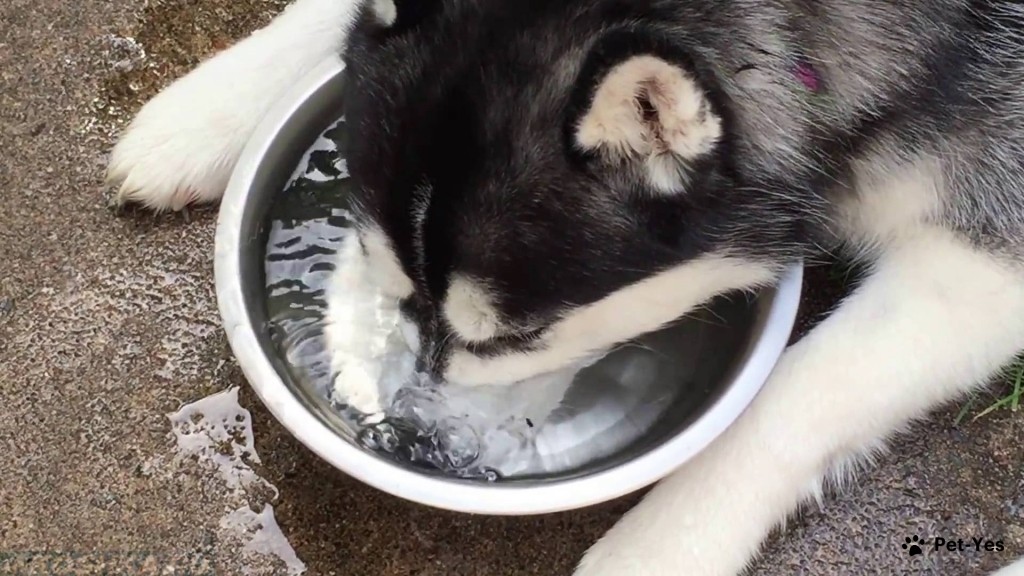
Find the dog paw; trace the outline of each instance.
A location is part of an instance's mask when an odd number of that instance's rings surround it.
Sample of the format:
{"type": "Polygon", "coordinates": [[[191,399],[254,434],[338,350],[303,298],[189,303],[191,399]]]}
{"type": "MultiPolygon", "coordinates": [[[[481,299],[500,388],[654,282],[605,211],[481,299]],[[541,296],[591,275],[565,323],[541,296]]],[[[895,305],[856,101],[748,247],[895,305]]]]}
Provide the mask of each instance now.
{"type": "Polygon", "coordinates": [[[190,204],[217,201],[222,194],[238,157],[262,112],[235,101],[229,88],[232,79],[213,77],[201,68],[167,88],[146,104],[130,124],[112,151],[107,172],[107,184],[116,189],[115,204],[138,203],[156,210],[179,210],[190,204]]]}
{"type": "Polygon", "coordinates": [[[143,107],[127,128],[112,151],[107,172],[107,184],[116,189],[115,204],[138,203],[156,210],[179,210],[190,204],[216,202],[222,196],[238,158],[259,123],[272,107],[302,75],[326,57],[335,43],[320,41],[313,46],[284,50],[297,35],[294,30],[263,30],[209,59],[159,93],[143,107]]]}
{"type": "Polygon", "coordinates": [[[641,502],[620,519],[583,557],[574,576],[738,576],[755,556],[764,537],[798,499],[801,488],[810,482],[794,482],[792,477],[778,474],[772,460],[761,452],[765,444],[748,413],[713,443],[684,466],[658,483],[641,502]]]}
{"type": "Polygon", "coordinates": [[[161,92],[144,106],[128,127],[112,151],[107,172],[107,184],[116,188],[115,203],[137,203],[156,210],[179,210],[190,204],[214,202],[221,197],[237,160],[249,137],[280,91],[254,79],[251,66],[239,61],[246,57],[245,51],[229,50],[208,61],[161,92]]]}
{"type": "Polygon", "coordinates": [[[213,202],[220,199],[241,153],[255,129],[277,101],[305,75],[330,58],[340,58],[349,27],[362,5],[361,0],[295,0],[268,25],[203,63],[193,71],[172,84],[145,105],[131,123],[112,152],[107,171],[107,183],[117,189],[115,203],[135,202],[158,210],[178,210],[192,203],[213,202]]]}

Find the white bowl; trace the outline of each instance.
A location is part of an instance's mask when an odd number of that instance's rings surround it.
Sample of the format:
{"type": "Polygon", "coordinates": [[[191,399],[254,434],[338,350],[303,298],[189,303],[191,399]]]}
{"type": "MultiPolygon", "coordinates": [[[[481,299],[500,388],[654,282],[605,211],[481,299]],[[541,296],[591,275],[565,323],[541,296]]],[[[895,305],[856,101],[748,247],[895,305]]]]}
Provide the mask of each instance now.
{"type": "Polygon", "coordinates": [[[585,437],[578,440],[577,465],[551,474],[537,474],[491,483],[446,477],[387,458],[356,445],[354,436],[321,395],[293,377],[269,336],[264,275],[268,205],[288,180],[307,147],[342,114],[341,90],[344,65],[331,60],[312,72],[267,115],[242,153],[223,199],[216,235],[215,279],[220,312],[233,351],[250,384],[275,417],[306,446],[341,471],[383,491],[422,504],[456,511],[490,514],[536,514],[571,509],[607,501],[652,484],[686,462],[716,438],[744,411],[763,385],[788,341],[797,313],[803,266],[792,266],[775,288],[763,290],[756,298],[722,300],[715,304],[720,313],[730,318],[727,326],[683,324],[654,337],[669,345],[692,364],[687,387],[672,379],[658,385],[681,397],[651,423],[644,436],[613,452],[589,461],[578,457],[590,448],[585,437]]]}

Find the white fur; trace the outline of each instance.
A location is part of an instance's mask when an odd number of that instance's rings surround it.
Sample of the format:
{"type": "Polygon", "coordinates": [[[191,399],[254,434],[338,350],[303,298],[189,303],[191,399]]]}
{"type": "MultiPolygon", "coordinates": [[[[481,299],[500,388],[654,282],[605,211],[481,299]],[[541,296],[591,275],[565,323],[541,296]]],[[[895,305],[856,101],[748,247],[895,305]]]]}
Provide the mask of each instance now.
{"type": "Polygon", "coordinates": [[[637,158],[644,161],[648,178],[654,187],[665,193],[677,192],[685,182],[684,166],[680,162],[695,158],[711,150],[721,135],[721,120],[709,111],[707,99],[693,80],[680,68],[653,56],[636,56],[614,67],[602,81],[594,95],[591,107],[579,122],[576,135],[577,143],[585,149],[601,150],[614,159],[637,158]],[[645,118],[640,106],[641,98],[648,101],[657,115],[653,122],[645,118]]]}
{"type": "Polygon", "coordinates": [[[951,233],[929,224],[945,193],[937,165],[927,158],[901,166],[857,165],[857,198],[841,208],[835,231],[863,253],[876,257],[870,277],[835,312],[785,353],[766,386],[740,419],[696,458],[660,484],[587,553],[574,576],[735,576],[753,559],[766,535],[810,496],[819,496],[826,473],[838,474],[906,424],[987,381],[1024,346],[1024,273],[1019,263],[1009,262],[975,249],[951,233]]]}
{"type": "Polygon", "coordinates": [[[415,289],[412,281],[404,272],[387,236],[378,227],[366,227],[360,233],[362,244],[369,262],[368,273],[373,283],[385,293],[397,299],[405,298],[411,295],[415,289]]]}
{"type": "Polygon", "coordinates": [[[498,335],[501,329],[500,316],[494,307],[489,291],[477,281],[461,275],[456,275],[451,281],[443,307],[445,318],[459,337],[470,342],[485,341],[498,335]]]}
{"type": "Polygon", "coordinates": [[[722,257],[708,256],[670,269],[619,290],[592,304],[571,311],[548,330],[537,350],[484,359],[465,351],[455,351],[445,374],[445,379],[465,385],[484,385],[513,383],[539,373],[557,370],[572,362],[578,362],[638,335],[655,330],[724,291],[741,287],[750,288],[770,282],[774,277],[772,271],[752,263],[722,257]]]}
{"type": "Polygon", "coordinates": [[[170,85],[142,108],[113,150],[108,169],[108,183],[118,187],[117,202],[135,201],[157,210],[178,210],[192,202],[219,201],[240,153],[254,129],[272,105],[302,76],[331,56],[338,55],[343,45],[345,27],[352,19],[359,4],[358,0],[297,0],[267,26],[205,62],[189,74],[170,85]]]}
{"type": "Polygon", "coordinates": [[[375,15],[376,15],[385,26],[390,26],[397,20],[397,9],[395,3],[391,0],[373,0],[371,5],[375,15]]]}
{"type": "Polygon", "coordinates": [[[940,167],[935,158],[921,157],[900,166],[886,166],[881,162],[860,162],[855,164],[854,179],[857,195],[840,207],[836,219],[842,236],[863,254],[883,247],[899,238],[916,234],[940,213],[945,195],[945,188],[940,167]]]}
{"type": "Polygon", "coordinates": [[[764,537],[806,498],[819,491],[822,478],[831,468],[864,454],[907,422],[985,382],[1024,346],[1024,274],[1005,263],[976,251],[944,231],[919,232],[915,237],[889,246],[870,277],[838,310],[786,353],[764,389],[744,415],[703,453],[655,488],[640,505],[631,511],[585,556],[575,576],[732,576],[740,573],[756,553],[764,537]]]}
{"type": "Polygon", "coordinates": [[[331,368],[334,375],[333,399],[349,405],[366,414],[378,414],[384,409],[389,396],[398,385],[391,385],[389,390],[381,390],[380,383],[390,381],[386,374],[392,367],[389,359],[400,357],[397,352],[406,344],[401,340],[405,334],[399,330],[401,320],[397,300],[383,291],[380,285],[372,281],[373,269],[368,258],[363,257],[358,240],[353,236],[345,240],[338,252],[336,270],[332,277],[328,292],[328,302],[324,334],[326,345],[330,353],[331,368]]]}

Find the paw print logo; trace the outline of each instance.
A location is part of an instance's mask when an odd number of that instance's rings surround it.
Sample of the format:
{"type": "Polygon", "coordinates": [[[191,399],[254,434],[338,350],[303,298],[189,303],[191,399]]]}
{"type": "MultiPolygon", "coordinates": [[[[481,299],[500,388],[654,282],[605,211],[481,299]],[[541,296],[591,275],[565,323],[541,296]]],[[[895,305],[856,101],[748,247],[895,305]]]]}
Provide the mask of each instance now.
{"type": "Polygon", "coordinates": [[[905,537],[905,543],[901,545],[901,548],[909,551],[909,556],[919,555],[923,553],[922,548],[918,545],[924,541],[915,535],[912,537],[905,537]]]}

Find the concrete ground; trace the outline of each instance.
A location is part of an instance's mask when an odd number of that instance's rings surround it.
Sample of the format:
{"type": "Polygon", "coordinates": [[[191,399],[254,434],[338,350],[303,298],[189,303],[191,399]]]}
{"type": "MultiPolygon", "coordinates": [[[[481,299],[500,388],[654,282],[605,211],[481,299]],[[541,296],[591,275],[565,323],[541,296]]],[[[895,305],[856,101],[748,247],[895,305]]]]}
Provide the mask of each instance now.
{"type": "MultiPolygon", "coordinates": [[[[250,555],[244,541],[226,535],[223,518],[239,502],[216,475],[196,462],[175,460],[167,412],[215,392],[241,385],[241,403],[253,413],[259,474],[279,491],[242,497],[273,503],[277,524],[310,574],[358,576],[436,576],[567,575],[582,552],[636,500],[635,496],[583,511],[528,518],[475,517],[435,511],[389,497],[334,471],[290,437],[249,392],[219,329],[212,280],[213,211],[193,212],[190,223],[178,215],[117,217],[108,210],[100,178],[114,133],[148,95],[209,53],[270,18],[283,0],[6,0],[0,4],[0,454],[0,574],[157,574],[157,563],[208,567],[179,573],[286,573],[284,562],[250,555]],[[57,571],[60,562],[77,562],[75,571],[57,571]]],[[[956,428],[955,407],[916,427],[853,484],[791,524],[783,538],[774,538],[756,569],[756,574],[982,574],[1024,553],[1024,416],[1002,412],[956,428]],[[1005,552],[931,552],[911,559],[898,547],[905,536],[1003,540],[1005,552]]],[[[810,310],[829,305],[836,288],[819,272],[808,284],[810,310]]]]}

